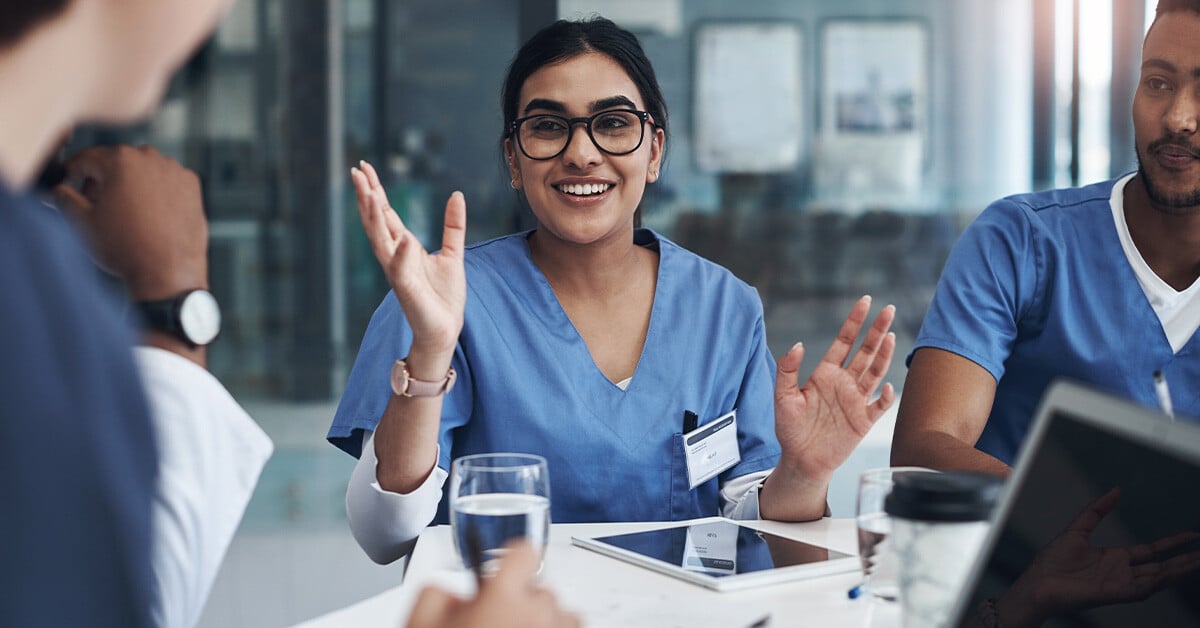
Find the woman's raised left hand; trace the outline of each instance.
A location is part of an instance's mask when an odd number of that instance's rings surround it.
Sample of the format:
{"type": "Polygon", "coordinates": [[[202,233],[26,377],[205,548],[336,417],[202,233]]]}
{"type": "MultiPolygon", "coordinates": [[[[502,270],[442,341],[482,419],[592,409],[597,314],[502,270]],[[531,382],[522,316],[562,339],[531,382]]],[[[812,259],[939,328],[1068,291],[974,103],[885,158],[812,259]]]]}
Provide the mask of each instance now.
{"type": "Polygon", "coordinates": [[[895,334],[888,331],[895,317],[895,306],[888,305],[882,309],[869,329],[861,346],[851,354],[855,341],[869,314],[871,303],[870,296],[864,296],[856,302],[827,352],[803,386],[799,386],[798,371],[804,355],[804,346],[799,342],[778,360],[774,401],[777,437],[782,449],[781,466],[788,465],[810,481],[826,481],[845,460],[878,419],[896,399],[892,384],[884,384],[877,400],[871,400],[888,370],[895,347],[895,334]]]}

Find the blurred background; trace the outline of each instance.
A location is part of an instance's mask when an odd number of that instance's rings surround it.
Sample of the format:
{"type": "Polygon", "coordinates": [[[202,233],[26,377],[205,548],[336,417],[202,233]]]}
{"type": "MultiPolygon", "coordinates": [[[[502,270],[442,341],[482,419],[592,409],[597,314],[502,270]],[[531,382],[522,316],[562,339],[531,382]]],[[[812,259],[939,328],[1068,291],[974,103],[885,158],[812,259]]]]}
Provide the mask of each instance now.
{"type": "MultiPolygon", "coordinates": [[[[904,365],[946,254],[957,235],[990,201],[1008,194],[1106,179],[1135,167],[1129,107],[1137,78],[1140,44],[1156,0],[419,0],[239,0],[219,30],[178,75],[158,115],[135,129],[79,129],[71,146],[121,142],[153,144],[202,175],[210,221],[212,286],[225,311],[222,337],[209,351],[211,368],[274,439],[276,445],[200,624],[210,627],[286,626],[367,597],[401,582],[403,565],[376,566],[354,545],[345,523],[343,493],[353,462],[323,439],[370,315],[388,290],[357,221],[348,167],[363,158],[378,166],[394,207],[428,247],[438,246],[443,199],[459,188],[468,198],[469,243],[533,226],[501,163],[499,83],[520,42],[556,18],[602,14],[637,33],[656,69],[671,115],[666,169],[643,201],[645,225],[727,267],[758,289],[764,301],[769,343],[777,355],[798,340],[823,351],[853,301],[863,293],[898,306],[898,351],[888,380],[902,388],[904,365]]],[[[886,465],[891,426],[885,419],[838,474],[830,497],[835,516],[853,516],[853,481],[861,468],[886,465]]]]}

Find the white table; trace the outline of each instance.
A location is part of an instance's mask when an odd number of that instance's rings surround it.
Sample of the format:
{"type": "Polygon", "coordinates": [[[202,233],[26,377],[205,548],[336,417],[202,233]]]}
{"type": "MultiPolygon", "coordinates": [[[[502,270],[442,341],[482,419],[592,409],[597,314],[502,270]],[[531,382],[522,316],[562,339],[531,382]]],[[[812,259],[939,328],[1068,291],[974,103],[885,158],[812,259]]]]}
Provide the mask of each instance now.
{"type": "MultiPolygon", "coordinates": [[[[716,592],[572,545],[570,537],[621,533],[670,525],[661,523],[552,524],[541,581],[557,593],[561,605],[579,613],[588,627],[623,626],[744,628],[770,614],[769,626],[824,626],[878,628],[897,628],[900,624],[899,608],[861,598],[851,601],[846,592],[861,580],[857,572],[766,586],[744,591],[716,592]]],[[[329,628],[347,626],[396,628],[402,625],[419,587],[432,583],[466,595],[474,589],[473,576],[459,566],[448,525],[428,528],[421,536],[410,560],[404,584],[370,599],[299,625],[305,628],[329,628]]],[[[826,519],[797,525],[769,521],[747,522],[763,530],[851,553],[857,552],[853,519],[826,519]]]]}

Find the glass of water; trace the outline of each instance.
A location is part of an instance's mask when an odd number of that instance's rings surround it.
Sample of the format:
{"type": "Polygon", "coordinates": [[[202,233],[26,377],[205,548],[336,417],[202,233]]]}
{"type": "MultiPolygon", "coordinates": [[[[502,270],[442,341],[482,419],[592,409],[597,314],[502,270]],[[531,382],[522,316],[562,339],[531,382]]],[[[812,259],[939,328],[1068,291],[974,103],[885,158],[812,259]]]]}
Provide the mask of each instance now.
{"type": "Polygon", "coordinates": [[[454,460],[451,467],[449,509],[455,546],[464,566],[482,573],[492,573],[504,545],[512,539],[523,539],[544,553],[550,526],[550,490],[546,460],[541,456],[516,453],[490,453],[464,456],[454,460]]]}
{"type": "Polygon", "coordinates": [[[884,509],[885,498],[891,492],[894,478],[897,474],[930,472],[934,470],[921,467],[890,467],[865,470],[860,476],[857,494],[856,519],[859,551],[864,578],[862,590],[877,600],[897,601],[899,588],[897,566],[890,544],[891,521],[884,509]]]}

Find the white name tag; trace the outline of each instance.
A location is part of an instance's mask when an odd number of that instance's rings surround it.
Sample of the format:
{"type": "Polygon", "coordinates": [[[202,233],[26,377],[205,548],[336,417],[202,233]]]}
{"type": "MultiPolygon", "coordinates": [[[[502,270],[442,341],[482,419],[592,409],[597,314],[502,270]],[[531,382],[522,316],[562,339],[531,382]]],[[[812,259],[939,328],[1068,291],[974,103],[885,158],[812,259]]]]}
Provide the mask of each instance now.
{"type": "Polygon", "coordinates": [[[690,432],[683,434],[686,461],[689,480],[692,489],[740,462],[740,452],[737,440],[736,409],[727,414],[705,424],[690,432]]]}

